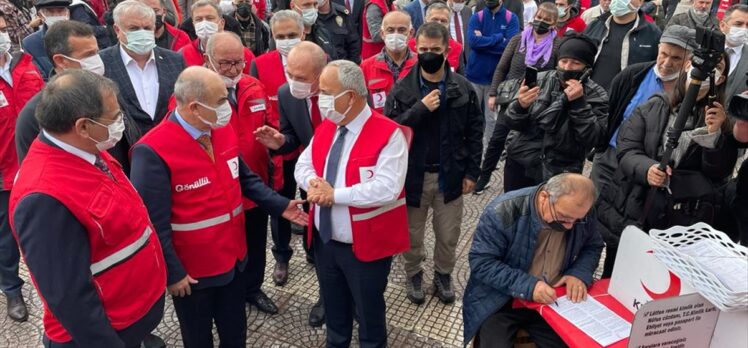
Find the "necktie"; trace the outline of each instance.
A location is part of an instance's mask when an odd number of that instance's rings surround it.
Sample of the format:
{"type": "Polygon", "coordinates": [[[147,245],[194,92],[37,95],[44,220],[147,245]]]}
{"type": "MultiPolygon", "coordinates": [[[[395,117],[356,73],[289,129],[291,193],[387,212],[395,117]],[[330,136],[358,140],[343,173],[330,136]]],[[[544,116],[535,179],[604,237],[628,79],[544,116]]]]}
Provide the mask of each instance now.
{"type": "Polygon", "coordinates": [[[228,99],[230,103],[233,108],[237,108],[236,89],[234,88],[228,88],[228,99]]]}
{"type": "Polygon", "coordinates": [[[345,6],[348,11],[351,12],[351,4],[350,0],[345,0],[345,6]]]}
{"type": "MultiPolygon", "coordinates": [[[[345,135],[347,132],[347,128],[341,126],[338,130],[338,137],[335,141],[330,150],[327,162],[325,179],[330,185],[334,187],[337,175],[338,168],[343,148],[345,135]]],[[[326,243],[330,241],[332,237],[332,226],[331,207],[320,207],[320,214],[319,229],[320,235],[324,243],[326,243]]]]}
{"type": "Polygon", "coordinates": [[[210,138],[207,134],[204,134],[197,138],[197,140],[207,153],[212,161],[214,161],[214,157],[212,145],[210,138]]]}
{"type": "Polygon", "coordinates": [[[95,155],[95,160],[94,165],[109,177],[109,178],[114,179],[112,174],[109,168],[100,155],[95,155]]]}
{"type": "Polygon", "coordinates": [[[315,130],[322,120],[321,121],[321,116],[320,111],[318,105],[318,97],[316,96],[312,96],[311,98],[310,96],[311,104],[311,121],[313,129],[314,130],[315,130]]]}
{"type": "Polygon", "coordinates": [[[463,43],[462,32],[461,24],[459,20],[459,15],[456,11],[454,14],[454,18],[453,22],[454,24],[456,37],[455,39],[461,44],[463,43]]]}

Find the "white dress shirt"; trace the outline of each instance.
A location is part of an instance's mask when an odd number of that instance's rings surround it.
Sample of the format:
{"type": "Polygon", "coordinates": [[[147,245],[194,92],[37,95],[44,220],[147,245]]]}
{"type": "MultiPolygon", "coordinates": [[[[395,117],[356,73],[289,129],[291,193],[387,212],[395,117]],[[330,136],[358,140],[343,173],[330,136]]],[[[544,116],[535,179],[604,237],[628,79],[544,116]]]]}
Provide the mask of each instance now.
{"type": "Polygon", "coordinates": [[[44,130],[42,130],[43,135],[51,142],[63,150],[76,156],[93,165],[95,164],[96,158],[94,154],[84,151],[78,148],[68,144],[56,138],[44,130]]]}
{"type": "Polygon", "coordinates": [[[746,44],[734,47],[726,47],[726,50],[728,54],[730,61],[729,73],[728,76],[732,74],[732,73],[735,69],[740,61],[742,55],[742,51],[745,45],[746,44]]]}
{"type": "Polygon", "coordinates": [[[159,91],[158,73],[153,50],[151,54],[143,69],[140,68],[135,60],[129,55],[120,44],[120,51],[122,59],[141,108],[153,119],[155,119],[155,115],[159,91]]]}
{"type": "MultiPolygon", "coordinates": [[[[360,114],[344,127],[349,130],[345,137],[335,183],[331,183],[334,188],[334,204],[331,211],[332,221],[332,239],[344,243],[353,243],[350,217],[348,206],[366,208],[383,206],[396,201],[403,188],[406,176],[408,157],[408,148],[405,138],[399,129],[395,131],[381,152],[375,166],[373,179],[349,187],[345,186],[346,169],[350,152],[360,133],[364,124],[371,116],[371,111],[368,104],[360,114]]],[[[295,168],[295,179],[302,189],[308,190],[310,180],[317,177],[312,162],[313,138],[309,145],[301,154],[295,168]]],[[[315,226],[319,229],[319,205],[315,210],[315,226]]],[[[332,143],[338,138],[337,130],[332,143]]],[[[328,164],[325,160],[325,172],[328,164]]]]}
{"type": "Polygon", "coordinates": [[[12,87],[13,85],[11,67],[12,55],[11,57],[10,53],[6,52],[6,63],[2,66],[0,66],[0,76],[4,80],[12,87]]]}
{"type": "Polygon", "coordinates": [[[463,19],[460,12],[452,12],[453,17],[450,21],[450,35],[453,39],[463,43],[464,46],[465,38],[465,28],[463,25],[463,19]],[[459,38],[457,37],[457,33],[455,28],[456,24],[458,27],[459,25],[461,37],[459,38]]]}

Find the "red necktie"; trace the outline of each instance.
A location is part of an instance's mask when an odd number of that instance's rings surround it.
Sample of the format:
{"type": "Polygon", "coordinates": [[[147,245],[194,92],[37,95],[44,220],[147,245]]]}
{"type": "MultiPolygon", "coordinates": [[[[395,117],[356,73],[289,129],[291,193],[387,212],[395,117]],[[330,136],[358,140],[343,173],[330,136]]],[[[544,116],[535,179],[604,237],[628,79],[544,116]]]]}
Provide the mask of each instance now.
{"type": "Polygon", "coordinates": [[[345,5],[346,9],[350,12],[351,11],[350,0],[345,0],[345,5]]]}
{"type": "Polygon", "coordinates": [[[456,11],[454,14],[454,19],[453,23],[454,23],[456,38],[455,38],[461,45],[463,41],[462,34],[461,24],[459,21],[459,15],[456,11]]]}
{"type": "Polygon", "coordinates": [[[317,127],[321,122],[321,116],[320,111],[318,105],[318,97],[316,96],[312,96],[311,98],[310,96],[311,102],[311,121],[313,129],[316,129],[317,127]]]}

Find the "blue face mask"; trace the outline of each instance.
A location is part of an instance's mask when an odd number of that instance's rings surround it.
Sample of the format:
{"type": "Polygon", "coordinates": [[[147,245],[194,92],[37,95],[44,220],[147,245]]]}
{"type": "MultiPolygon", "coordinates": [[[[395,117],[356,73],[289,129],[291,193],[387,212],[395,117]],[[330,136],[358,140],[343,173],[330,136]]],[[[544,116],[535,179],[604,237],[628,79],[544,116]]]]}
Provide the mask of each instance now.
{"type": "Polygon", "coordinates": [[[127,43],[125,46],[127,49],[139,55],[144,55],[149,53],[156,46],[155,41],[154,32],[150,30],[134,30],[136,31],[126,32],[127,43]]]}
{"type": "Polygon", "coordinates": [[[609,8],[612,15],[616,17],[621,17],[626,15],[638,9],[632,7],[629,0],[612,0],[609,8]]]}

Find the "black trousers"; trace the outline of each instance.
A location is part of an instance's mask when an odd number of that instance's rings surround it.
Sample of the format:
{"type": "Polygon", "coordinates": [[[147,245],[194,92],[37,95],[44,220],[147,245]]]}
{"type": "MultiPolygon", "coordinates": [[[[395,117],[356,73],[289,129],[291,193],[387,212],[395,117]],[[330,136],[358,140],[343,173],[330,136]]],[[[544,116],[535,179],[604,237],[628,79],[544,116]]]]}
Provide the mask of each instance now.
{"type": "Polygon", "coordinates": [[[481,177],[485,177],[489,179],[492,173],[496,168],[500,159],[501,155],[504,150],[505,142],[510,130],[501,120],[502,116],[500,114],[486,149],[481,170],[481,177]]]}
{"type": "Polygon", "coordinates": [[[539,184],[535,179],[527,176],[525,167],[523,165],[507,156],[504,168],[504,193],[539,184]]]}
{"type": "MultiPolygon", "coordinates": [[[[271,229],[273,242],[273,246],[271,250],[276,261],[280,263],[288,263],[293,255],[293,249],[290,245],[291,237],[291,223],[287,220],[281,217],[271,217],[271,229]]],[[[294,175],[295,167],[297,160],[295,159],[283,162],[284,183],[283,187],[279,193],[283,196],[290,199],[294,199],[297,187],[294,175]]],[[[303,233],[304,249],[308,256],[313,256],[306,247],[307,233],[303,233]]],[[[300,190],[301,199],[306,199],[306,191],[300,190]]],[[[309,210],[308,204],[304,204],[304,209],[307,213],[309,210]]]]}
{"type": "Polygon", "coordinates": [[[359,347],[364,348],[387,347],[387,333],[385,312],[386,308],[384,296],[393,257],[389,257],[371,262],[361,262],[354,256],[351,245],[334,241],[323,243],[315,230],[315,237],[313,245],[316,263],[316,270],[324,303],[327,337],[326,348],[349,347],[352,339],[353,317],[354,306],[358,315],[359,329],[359,347]]]}
{"type": "Polygon", "coordinates": [[[247,247],[247,263],[245,271],[247,289],[246,294],[251,295],[259,292],[264,281],[266,258],[268,215],[261,208],[256,207],[245,211],[245,223],[247,247]]]}
{"type": "MultiPolygon", "coordinates": [[[[165,297],[163,295],[141,319],[124,329],[116,332],[127,348],[137,348],[141,347],[142,342],[146,335],[152,332],[158,325],[161,321],[164,311],[165,297]]],[[[63,343],[57,343],[52,341],[45,335],[43,338],[43,344],[45,348],[72,348],[79,346],[73,342],[63,343]]]]}
{"type": "Polygon", "coordinates": [[[12,234],[8,213],[10,191],[0,191],[0,290],[9,297],[15,297],[21,295],[21,289],[24,282],[19,276],[19,264],[20,256],[18,244],[12,234]]]}
{"type": "Polygon", "coordinates": [[[183,297],[172,297],[175,311],[179,320],[181,335],[185,348],[200,348],[213,347],[213,338],[212,329],[214,320],[220,341],[220,348],[242,348],[246,347],[247,325],[247,319],[245,309],[245,298],[246,286],[243,274],[237,270],[232,281],[223,286],[192,290],[191,295],[183,297]]]}
{"type": "Polygon", "coordinates": [[[511,309],[511,301],[506,305],[483,322],[476,337],[474,347],[479,348],[513,348],[515,337],[519,329],[523,329],[527,331],[538,348],[553,347],[568,347],[563,341],[541,316],[537,311],[525,308],[515,309],[511,309]]]}

